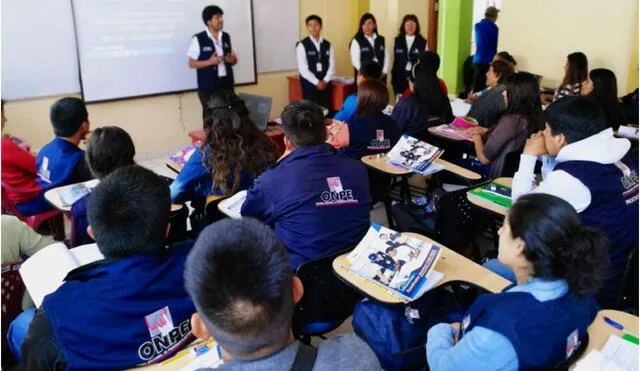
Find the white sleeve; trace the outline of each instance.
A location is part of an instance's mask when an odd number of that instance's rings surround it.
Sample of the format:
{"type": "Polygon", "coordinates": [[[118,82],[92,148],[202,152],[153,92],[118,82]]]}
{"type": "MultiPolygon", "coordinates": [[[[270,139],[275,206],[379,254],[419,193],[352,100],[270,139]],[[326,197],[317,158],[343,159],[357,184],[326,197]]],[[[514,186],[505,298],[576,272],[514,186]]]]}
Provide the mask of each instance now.
{"type": "Polygon", "coordinates": [[[312,72],[310,71],[306,57],[305,49],[301,42],[297,44],[296,50],[297,62],[298,66],[298,70],[301,76],[306,80],[315,85],[318,83],[318,80],[312,72]]]}
{"type": "Polygon", "coordinates": [[[328,70],[326,75],[324,79],[325,82],[330,82],[333,78],[335,75],[335,62],[334,49],[332,45],[330,48],[330,57],[328,70]]]}
{"type": "Polygon", "coordinates": [[[512,185],[512,199],[515,201],[521,196],[530,192],[534,188],[535,182],[535,176],[534,172],[537,159],[533,156],[522,154],[521,153],[518,171],[514,175],[512,185]]]}
{"type": "Polygon", "coordinates": [[[197,37],[194,36],[191,41],[187,54],[188,57],[194,60],[198,60],[200,53],[200,48],[199,43],[197,37]]]}
{"type": "Polygon", "coordinates": [[[352,66],[358,71],[359,71],[361,66],[360,63],[360,47],[358,43],[355,39],[352,39],[350,46],[350,54],[352,66]]]}
{"type": "Polygon", "coordinates": [[[549,173],[546,179],[542,181],[538,187],[532,191],[536,193],[543,193],[556,196],[570,203],[578,213],[582,212],[590,205],[591,199],[591,195],[588,188],[576,178],[564,171],[558,170],[549,173]]]}
{"type": "Polygon", "coordinates": [[[390,57],[388,51],[388,50],[385,45],[385,54],[383,66],[382,70],[383,74],[387,75],[389,71],[390,61],[390,57]]]}

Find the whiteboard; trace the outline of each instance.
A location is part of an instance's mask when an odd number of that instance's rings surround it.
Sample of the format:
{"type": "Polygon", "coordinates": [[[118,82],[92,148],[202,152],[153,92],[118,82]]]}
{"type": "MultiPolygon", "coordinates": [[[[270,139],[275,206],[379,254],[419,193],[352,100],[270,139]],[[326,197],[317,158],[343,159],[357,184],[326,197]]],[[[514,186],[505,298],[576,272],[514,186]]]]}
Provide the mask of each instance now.
{"type": "Polygon", "coordinates": [[[253,0],[256,42],[257,66],[258,72],[271,72],[297,69],[295,46],[299,39],[299,24],[300,20],[298,0],[253,0]]]}
{"type": "Polygon", "coordinates": [[[1,81],[2,97],[9,100],[78,93],[80,89],[76,48],[70,0],[1,0],[1,61],[2,77],[1,81]]]}

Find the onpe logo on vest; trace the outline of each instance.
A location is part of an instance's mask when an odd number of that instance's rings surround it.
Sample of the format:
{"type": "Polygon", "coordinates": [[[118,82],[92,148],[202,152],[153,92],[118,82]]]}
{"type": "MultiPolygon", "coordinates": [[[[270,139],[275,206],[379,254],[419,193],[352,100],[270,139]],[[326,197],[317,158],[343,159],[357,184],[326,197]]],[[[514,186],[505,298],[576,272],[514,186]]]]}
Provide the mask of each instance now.
{"type": "Polygon", "coordinates": [[[150,339],[141,344],[138,350],[138,354],[141,359],[147,363],[151,362],[165,355],[186,341],[191,332],[190,318],[186,319],[177,326],[174,325],[169,308],[166,306],[144,317],[144,319],[150,335],[150,339]]]}
{"type": "Polygon", "coordinates": [[[371,140],[370,144],[367,148],[367,149],[372,150],[382,150],[391,148],[390,139],[385,139],[384,134],[384,130],[376,130],[376,138],[371,140]]]}
{"type": "Polygon", "coordinates": [[[461,334],[464,335],[465,335],[467,329],[470,323],[470,321],[471,319],[469,314],[467,314],[463,319],[461,323],[460,330],[461,334]]]}
{"type": "Polygon", "coordinates": [[[325,191],[321,193],[321,202],[317,202],[315,205],[318,207],[331,206],[335,206],[353,204],[357,204],[358,200],[354,197],[352,189],[343,189],[343,186],[340,177],[330,177],[326,179],[330,191],[325,191]]]}
{"type": "Polygon", "coordinates": [[[51,173],[48,169],[49,158],[45,156],[43,159],[42,163],[38,171],[38,175],[42,181],[46,182],[47,183],[51,183],[50,176],[51,178],[51,173]]]}
{"type": "Polygon", "coordinates": [[[566,358],[568,359],[573,353],[580,343],[579,340],[579,333],[578,329],[576,329],[568,336],[567,340],[566,353],[566,358]]]}
{"type": "Polygon", "coordinates": [[[621,161],[619,161],[614,164],[622,171],[623,175],[620,179],[623,186],[624,190],[622,195],[625,200],[625,203],[628,205],[638,201],[639,193],[638,195],[639,187],[639,177],[636,171],[631,169],[621,161]]]}

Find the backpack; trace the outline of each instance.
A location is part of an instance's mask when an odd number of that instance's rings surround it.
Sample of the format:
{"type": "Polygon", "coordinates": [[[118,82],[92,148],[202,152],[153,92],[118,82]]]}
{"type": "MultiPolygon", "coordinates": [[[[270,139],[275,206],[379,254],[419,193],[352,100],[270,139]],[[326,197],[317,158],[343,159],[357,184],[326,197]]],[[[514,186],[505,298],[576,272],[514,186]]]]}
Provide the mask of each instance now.
{"type": "Polygon", "coordinates": [[[435,324],[446,322],[459,322],[463,315],[463,308],[459,305],[451,292],[439,287],[428,292],[415,301],[407,304],[390,306],[378,303],[369,299],[365,299],[357,304],[354,311],[352,323],[355,333],[369,345],[377,356],[383,369],[387,371],[398,370],[418,370],[427,369],[426,351],[425,347],[428,330],[435,324]]]}

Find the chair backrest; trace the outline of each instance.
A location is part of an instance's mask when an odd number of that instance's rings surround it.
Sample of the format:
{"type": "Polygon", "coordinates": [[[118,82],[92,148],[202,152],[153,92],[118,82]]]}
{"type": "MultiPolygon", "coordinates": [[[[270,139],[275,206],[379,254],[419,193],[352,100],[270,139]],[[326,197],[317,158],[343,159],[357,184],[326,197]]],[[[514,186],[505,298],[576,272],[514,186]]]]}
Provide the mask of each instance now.
{"type": "Polygon", "coordinates": [[[638,245],[636,244],[630,251],[626,265],[621,286],[616,299],[616,308],[620,310],[634,309],[637,314],[638,308],[638,281],[637,279],[639,271],[639,266],[638,245]]]}
{"type": "Polygon", "coordinates": [[[267,96],[263,96],[255,95],[244,93],[239,93],[238,97],[244,101],[249,111],[249,116],[252,121],[261,131],[265,131],[267,127],[268,122],[272,104],[272,98],[267,96]]]}
{"type": "Polygon", "coordinates": [[[523,150],[516,150],[518,151],[513,151],[506,154],[501,173],[500,174],[501,177],[513,177],[519,166],[520,156],[523,150]]]}
{"type": "Polygon", "coordinates": [[[351,315],[356,303],[361,299],[361,295],[337,278],[332,267],[332,263],[335,258],[353,249],[352,247],[333,254],[303,263],[296,269],[296,274],[302,282],[304,287],[304,294],[302,299],[296,306],[294,318],[294,327],[298,327],[311,322],[342,322],[351,315]]]}
{"type": "Polygon", "coordinates": [[[18,261],[2,264],[1,282],[2,308],[2,341],[4,344],[9,325],[22,311],[22,301],[25,291],[25,287],[18,270],[23,262],[22,260],[18,261]]]}

